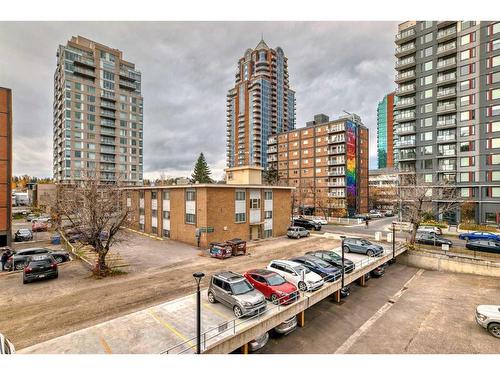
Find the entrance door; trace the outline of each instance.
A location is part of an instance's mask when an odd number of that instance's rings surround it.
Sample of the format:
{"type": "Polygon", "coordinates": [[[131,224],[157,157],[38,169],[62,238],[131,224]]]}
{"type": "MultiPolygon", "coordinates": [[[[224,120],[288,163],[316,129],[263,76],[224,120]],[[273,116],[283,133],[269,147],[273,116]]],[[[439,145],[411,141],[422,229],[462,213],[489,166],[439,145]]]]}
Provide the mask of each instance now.
{"type": "Polygon", "coordinates": [[[260,238],[259,235],[259,226],[255,225],[253,226],[251,226],[251,240],[255,240],[260,238]]]}

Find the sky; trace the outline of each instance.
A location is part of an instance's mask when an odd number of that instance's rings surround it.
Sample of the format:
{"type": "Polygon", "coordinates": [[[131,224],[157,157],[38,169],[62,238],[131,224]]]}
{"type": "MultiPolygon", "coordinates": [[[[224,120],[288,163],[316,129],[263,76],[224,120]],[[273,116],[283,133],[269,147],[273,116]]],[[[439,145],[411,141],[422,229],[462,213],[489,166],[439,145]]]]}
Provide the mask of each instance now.
{"type": "Polygon", "coordinates": [[[378,103],[384,95],[394,90],[394,35],[397,31],[397,22],[356,22],[338,21],[316,22],[192,22],[0,22],[0,86],[13,89],[13,171],[14,175],[27,174],[40,177],[52,177],[52,125],[53,79],[58,45],[64,44],[73,36],[80,35],[123,51],[124,59],[133,62],[142,73],[142,92],[144,99],[144,178],[156,178],[161,174],[168,176],[189,176],[200,151],[205,154],[214,178],[221,179],[226,160],[226,92],[233,86],[238,60],[248,48],[255,48],[262,36],[270,48],[281,47],[288,59],[289,79],[290,87],[296,91],[296,127],[302,127],[318,113],[324,113],[332,119],[342,115],[344,110],[359,115],[370,131],[370,168],[376,168],[376,112],[378,103]]]}

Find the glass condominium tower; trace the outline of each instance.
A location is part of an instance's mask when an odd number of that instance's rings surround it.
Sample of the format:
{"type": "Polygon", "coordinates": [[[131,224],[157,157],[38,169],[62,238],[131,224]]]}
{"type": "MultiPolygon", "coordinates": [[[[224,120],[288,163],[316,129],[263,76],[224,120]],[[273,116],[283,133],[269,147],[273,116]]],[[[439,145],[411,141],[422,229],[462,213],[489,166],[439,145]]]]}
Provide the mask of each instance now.
{"type": "Polygon", "coordinates": [[[394,107],[394,92],[386,95],[378,104],[377,109],[377,154],[378,168],[394,168],[393,145],[394,141],[393,136],[394,131],[393,127],[394,107]]]}
{"type": "Polygon", "coordinates": [[[123,59],[122,52],[77,35],[68,41],[66,45],[60,45],[57,54],[57,65],[54,77],[53,136],[53,175],[56,182],[63,183],[75,183],[87,176],[96,176],[102,183],[120,183],[128,185],[142,185],[143,179],[143,98],[141,94],[141,72],[135,69],[135,65],[123,59]]]}
{"type": "MultiPolygon", "coordinates": [[[[408,21],[399,25],[395,40],[396,74],[395,79],[397,100],[395,120],[396,143],[401,186],[406,185],[409,180],[407,176],[416,175],[421,178],[413,179],[430,185],[445,182],[458,188],[462,200],[473,202],[475,219],[479,223],[498,223],[500,208],[500,23],[496,21],[481,22],[477,21],[408,21]]],[[[458,208],[441,219],[459,222],[461,213],[458,208]]],[[[434,209],[442,204],[435,193],[434,209]]]]}
{"type": "Polygon", "coordinates": [[[282,49],[278,47],[274,49],[269,48],[262,39],[254,49],[247,49],[243,57],[239,59],[237,71],[235,78],[235,86],[229,90],[227,97],[227,167],[235,167],[247,165],[268,168],[267,151],[267,143],[270,135],[287,131],[295,128],[295,92],[289,88],[287,60],[282,49]]]}

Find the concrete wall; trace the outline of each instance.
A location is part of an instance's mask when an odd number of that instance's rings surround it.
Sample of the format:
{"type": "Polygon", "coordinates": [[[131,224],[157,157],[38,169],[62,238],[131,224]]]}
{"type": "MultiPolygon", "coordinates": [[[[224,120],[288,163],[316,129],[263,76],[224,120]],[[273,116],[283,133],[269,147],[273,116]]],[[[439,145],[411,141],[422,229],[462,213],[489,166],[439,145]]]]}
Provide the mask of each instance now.
{"type": "Polygon", "coordinates": [[[439,254],[425,253],[410,251],[399,256],[398,261],[407,265],[420,268],[445,272],[450,272],[472,274],[476,275],[500,277],[500,262],[494,262],[463,257],[450,256],[439,254]]]}

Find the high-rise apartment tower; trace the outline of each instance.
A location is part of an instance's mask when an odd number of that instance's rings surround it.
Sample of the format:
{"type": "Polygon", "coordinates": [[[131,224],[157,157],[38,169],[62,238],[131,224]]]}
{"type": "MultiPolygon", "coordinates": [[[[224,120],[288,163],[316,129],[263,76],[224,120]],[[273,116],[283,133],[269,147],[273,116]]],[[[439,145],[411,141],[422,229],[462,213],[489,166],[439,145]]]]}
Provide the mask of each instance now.
{"type": "Polygon", "coordinates": [[[57,65],[54,77],[53,170],[54,180],[61,183],[76,183],[86,176],[97,175],[101,182],[114,183],[118,181],[127,185],[141,185],[143,180],[143,98],[141,94],[141,74],[132,63],[124,60],[121,51],[78,36],[68,41],[66,45],[60,45],[57,54],[57,65]]]}
{"type": "Polygon", "coordinates": [[[282,49],[278,47],[274,49],[269,48],[262,39],[254,49],[247,49],[243,57],[239,59],[234,88],[230,89],[227,98],[227,167],[236,167],[245,165],[267,167],[267,141],[270,135],[294,129],[295,125],[295,93],[289,86],[287,60],[282,49]]]}
{"type": "Polygon", "coordinates": [[[394,140],[393,136],[394,132],[393,124],[394,110],[394,92],[386,95],[378,104],[377,109],[377,154],[378,168],[394,168],[394,140]]]}

